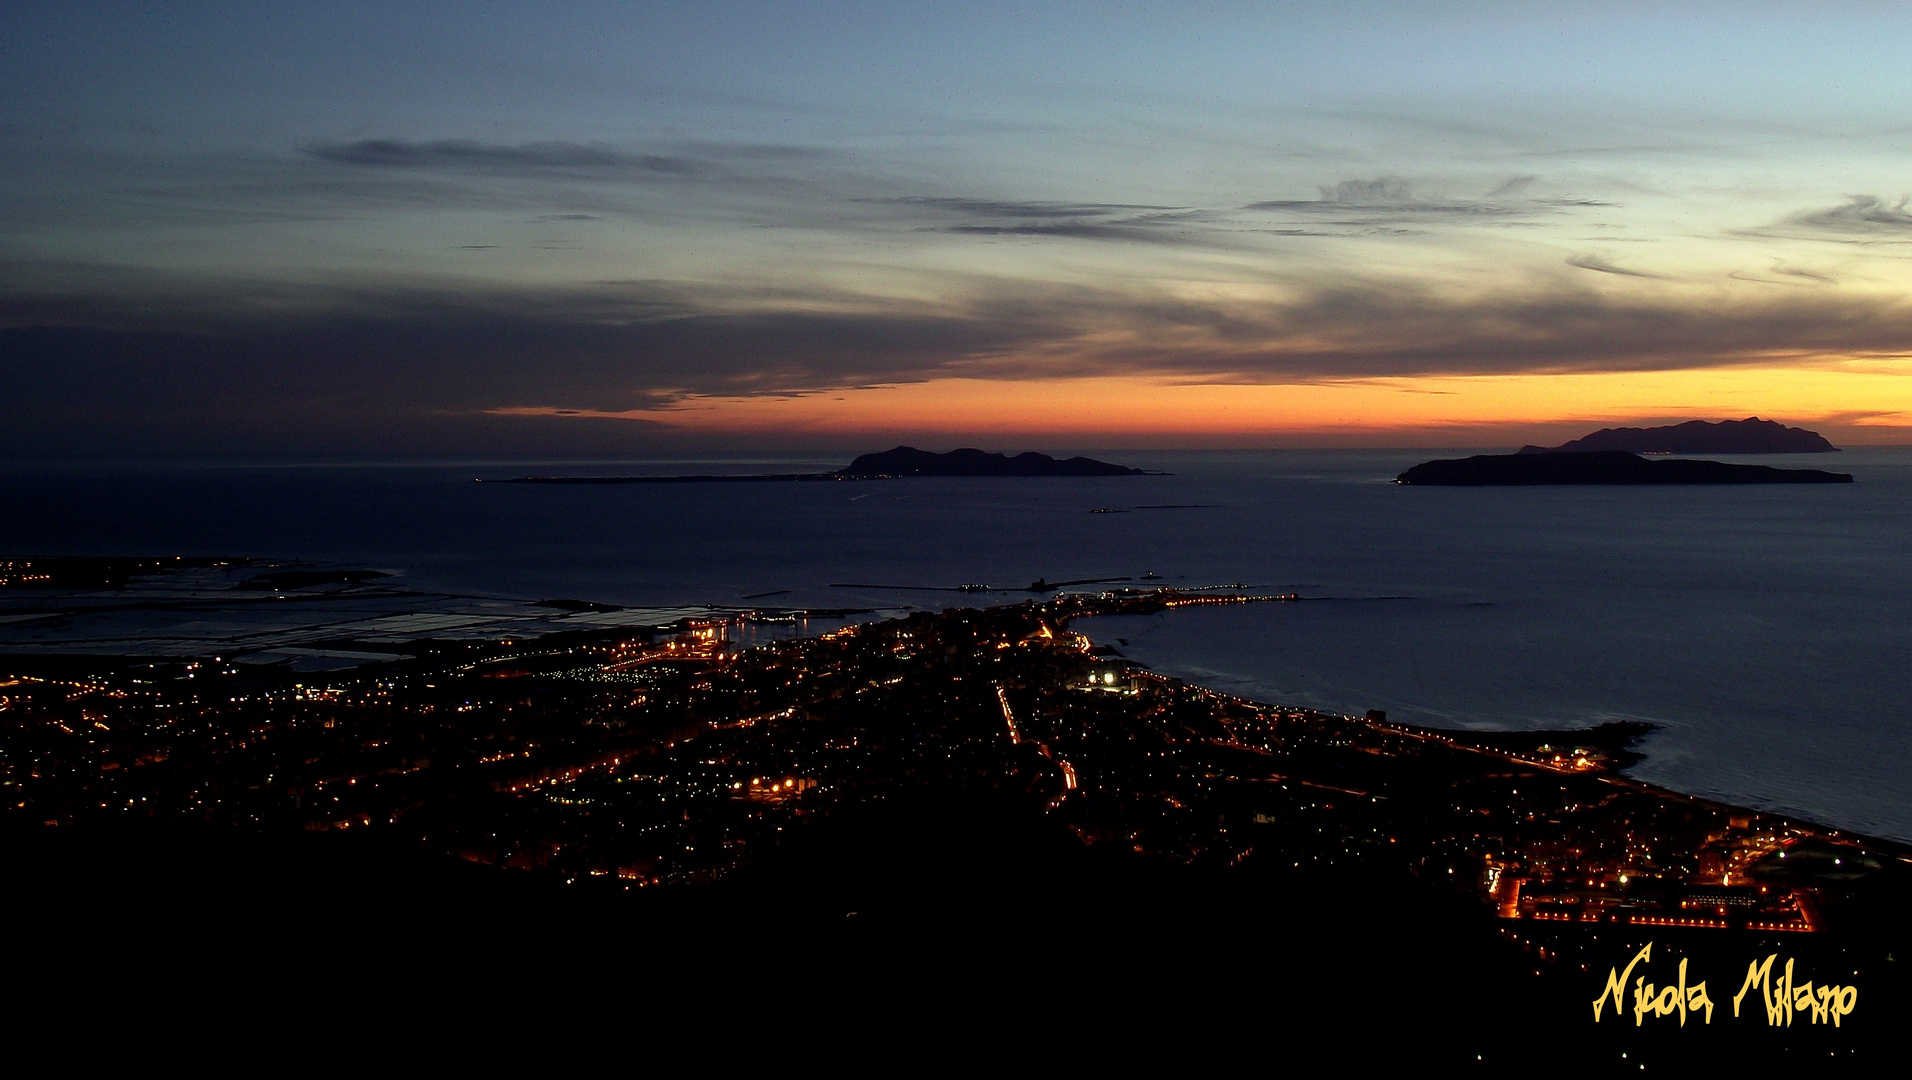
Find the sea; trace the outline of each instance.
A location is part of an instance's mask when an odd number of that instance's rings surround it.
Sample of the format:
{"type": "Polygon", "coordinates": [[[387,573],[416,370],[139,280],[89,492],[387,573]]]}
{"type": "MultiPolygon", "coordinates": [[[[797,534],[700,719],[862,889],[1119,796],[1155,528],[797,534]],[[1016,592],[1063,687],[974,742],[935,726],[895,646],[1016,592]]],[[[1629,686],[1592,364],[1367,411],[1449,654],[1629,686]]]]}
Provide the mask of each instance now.
{"type": "Polygon", "coordinates": [[[497,483],[523,475],[648,475],[830,471],[848,455],[691,457],[600,460],[25,462],[0,463],[0,556],[127,555],[237,556],[383,569],[410,588],[475,597],[582,600],[637,606],[703,605],[899,611],[1017,602],[1051,594],[1030,587],[1231,586],[1298,596],[1296,601],[1084,620],[1077,628],[1149,669],[1260,700],[1458,729],[1576,728],[1619,719],[1654,724],[1632,776],[1677,790],[1912,842],[1912,448],[1877,448],[1819,456],[1732,459],[1852,472],[1853,485],[1444,488],[1398,486],[1393,477],[1418,461],[1473,451],[1084,451],[1158,474],[1116,478],[924,479],[855,482],[581,485],[497,483]]]}

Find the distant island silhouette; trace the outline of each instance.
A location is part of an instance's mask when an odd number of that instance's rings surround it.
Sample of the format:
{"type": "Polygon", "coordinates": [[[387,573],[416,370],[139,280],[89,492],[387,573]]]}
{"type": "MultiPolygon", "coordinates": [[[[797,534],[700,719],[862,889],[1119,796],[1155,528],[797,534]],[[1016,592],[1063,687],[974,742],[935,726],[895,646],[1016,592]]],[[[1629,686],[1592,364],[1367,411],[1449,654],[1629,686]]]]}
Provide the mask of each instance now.
{"type": "Polygon", "coordinates": [[[1854,478],[1849,474],[1806,469],[1780,469],[1767,466],[1687,459],[1652,460],[1622,451],[1597,452],[1534,452],[1427,461],[1397,476],[1397,484],[1433,486],[1600,485],[1790,484],[1850,483],[1854,478]]]}
{"type": "Polygon", "coordinates": [[[1698,420],[1655,428],[1608,427],[1554,448],[1523,446],[1518,454],[1621,451],[1636,454],[1745,454],[1838,452],[1838,448],[1817,433],[1750,416],[1744,420],[1711,422],[1698,420]]]}
{"type": "Polygon", "coordinates": [[[1038,452],[1025,452],[1012,457],[968,447],[940,454],[903,445],[890,450],[860,455],[847,466],[834,472],[812,473],[709,474],[652,476],[532,476],[509,478],[507,483],[579,484],[850,481],[910,477],[1084,477],[1147,475],[1145,471],[1079,456],[1059,460],[1038,452]]]}
{"type": "Polygon", "coordinates": [[[851,477],[952,476],[974,477],[1021,476],[1064,476],[1068,477],[1142,475],[1144,470],[1122,466],[1080,456],[1060,460],[1041,453],[1027,452],[1011,457],[1001,453],[988,453],[974,448],[963,448],[940,454],[899,445],[888,451],[861,455],[834,475],[851,477]]]}

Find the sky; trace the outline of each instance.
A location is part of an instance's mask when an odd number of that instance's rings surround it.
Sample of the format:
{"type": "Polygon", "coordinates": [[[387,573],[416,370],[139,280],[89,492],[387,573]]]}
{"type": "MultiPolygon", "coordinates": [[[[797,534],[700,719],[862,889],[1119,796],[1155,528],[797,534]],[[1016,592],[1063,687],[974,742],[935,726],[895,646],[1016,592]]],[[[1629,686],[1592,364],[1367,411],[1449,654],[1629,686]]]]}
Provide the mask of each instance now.
{"type": "Polygon", "coordinates": [[[30,454],[593,453],[705,448],[1032,447],[1485,446],[1561,441],[1604,425],[1758,416],[1813,427],[1843,444],[1912,442],[1912,215],[1911,8],[1902,5],[1257,3],[1253,4],[22,4],[0,12],[0,453],[30,454]]]}

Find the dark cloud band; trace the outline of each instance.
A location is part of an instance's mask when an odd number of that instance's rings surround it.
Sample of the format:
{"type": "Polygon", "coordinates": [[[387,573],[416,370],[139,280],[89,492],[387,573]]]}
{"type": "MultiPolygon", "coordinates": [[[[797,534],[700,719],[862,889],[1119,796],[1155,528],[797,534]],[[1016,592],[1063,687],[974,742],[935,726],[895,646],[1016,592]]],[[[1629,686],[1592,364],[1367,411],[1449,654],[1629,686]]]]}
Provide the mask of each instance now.
{"type": "Polygon", "coordinates": [[[1864,356],[1912,357],[1912,309],[1901,303],[1811,291],[1739,306],[1611,297],[1566,286],[1477,298],[1446,296],[1395,283],[1351,282],[1268,303],[1198,301],[1162,294],[1004,283],[959,308],[867,301],[748,311],[735,296],[702,295],[645,283],[540,294],[436,295],[396,292],[308,297],[302,311],[265,321],[202,313],[189,328],[154,326],[144,314],[157,303],[111,308],[82,298],[15,295],[1,307],[0,349],[11,384],[0,417],[12,453],[146,436],[155,445],[182,438],[247,446],[295,436],[313,445],[412,446],[460,418],[502,409],[646,410],[700,396],[784,395],[957,376],[1008,379],[1143,375],[1202,381],[1273,383],[1432,375],[1658,370],[1864,356]]]}

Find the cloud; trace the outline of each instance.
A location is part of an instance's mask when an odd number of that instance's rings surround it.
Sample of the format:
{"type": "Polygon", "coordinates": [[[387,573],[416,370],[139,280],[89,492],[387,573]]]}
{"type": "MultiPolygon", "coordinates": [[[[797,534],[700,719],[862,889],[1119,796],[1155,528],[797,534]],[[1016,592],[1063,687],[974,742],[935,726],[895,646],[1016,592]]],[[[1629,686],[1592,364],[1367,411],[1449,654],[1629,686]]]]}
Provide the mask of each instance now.
{"type": "Polygon", "coordinates": [[[949,197],[902,197],[878,200],[911,214],[943,219],[918,228],[959,235],[1025,237],[1051,237],[1088,240],[1158,243],[1210,244],[1221,242],[1222,233],[1211,227],[1216,215],[1177,207],[1124,204],[1076,203],[949,197]]]}
{"type": "Polygon", "coordinates": [[[1498,185],[1487,194],[1489,198],[1515,194],[1530,187],[1538,181],[1538,177],[1530,174],[1513,177],[1498,185]]]}
{"type": "Polygon", "coordinates": [[[1732,271],[1728,276],[1734,279],[1768,284],[1802,288],[1809,288],[1826,285],[1837,285],[1838,279],[1832,275],[1796,267],[1790,267],[1776,263],[1769,272],[1779,277],[1767,277],[1743,271],[1732,271]]]}
{"type": "MultiPolygon", "coordinates": [[[[88,163],[76,191],[66,191],[66,174],[28,187],[29,199],[0,200],[0,233],[42,234],[47,229],[86,235],[96,250],[139,239],[145,229],[178,227],[223,230],[243,226],[330,221],[390,223],[389,237],[404,237],[412,215],[450,211],[496,215],[497,221],[555,223],[634,218],[833,226],[842,215],[836,193],[894,190],[899,184],[870,169],[859,171],[853,155],[828,149],[681,140],[629,148],[582,142],[483,143],[471,140],[368,139],[307,145],[274,153],[238,150],[127,159],[108,172],[88,163]]],[[[206,251],[237,242],[235,233],[209,233],[206,251]]],[[[290,251],[281,256],[280,273],[307,254],[290,251]]],[[[314,253],[327,247],[322,233],[314,253]]]]}
{"type": "Polygon", "coordinates": [[[931,232],[957,237],[1147,244],[1238,251],[1277,236],[1317,238],[1414,232],[1427,225],[1470,223],[1521,226],[1592,202],[1536,197],[1537,181],[1523,176],[1501,183],[1487,199],[1437,199],[1399,178],[1350,179],[1321,189],[1319,198],[1215,206],[995,197],[995,193],[940,190],[886,158],[844,149],[683,139],[619,144],[571,140],[498,141],[380,137],[310,143],[289,154],[211,153],[167,168],[130,170],[107,192],[81,206],[91,229],[121,228],[126,221],[198,227],[338,220],[355,221],[452,210],[553,224],[608,219],[638,225],[665,220],[691,225],[815,228],[851,237],[931,232]]]}
{"type": "Polygon", "coordinates": [[[686,298],[668,286],[626,283],[585,290],[483,295],[340,291],[289,302],[275,291],[225,300],[247,310],[221,313],[205,300],[174,309],[171,327],[151,325],[150,313],[167,307],[129,294],[111,304],[82,297],[15,297],[0,306],[0,350],[11,388],[0,408],[0,446],[19,453],[134,445],[142,449],[482,449],[488,427],[469,419],[516,405],[615,411],[653,409],[692,395],[763,395],[931,377],[965,362],[1014,350],[1049,331],[1014,318],[920,311],[712,313],[735,299],[717,294],[686,298]]]}
{"type": "MultiPolygon", "coordinates": [[[[1137,375],[1192,382],[1287,383],[1439,375],[1652,370],[1912,354],[1912,305],[1814,290],[1735,304],[1607,295],[1559,281],[1528,282],[1491,295],[1456,295],[1397,281],[1351,280],[1257,300],[1186,296],[1138,285],[1113,288],[972,278],[958,302],[902,302],[870,297],[787,294],[637,281],[548,290],[301,289],[283,285],[256,292],[225,282],[199,287],[158,279],[121,281],[109,303],[93,293],[0,293],[0,351],[10,386],[0,410],[0,443],[12,453],[135,442],[159,448],[456,449],[506,437],[470,418],[515,410],[571,410],[585,414],[651,410],[707,398],[803,394],[948,377],[1007,379],[1137,375]]],[[[57,280],[57,275],[13,274],[13,282],[57,280]]],[[[605,449],[630,435],[593,435],[605,449]]]]}
{"type": "Polygon", "coordinates": [[[1113,221],[1075,221],[1028,223],[1008,225],[954,225],[941,230],[955,234],[1038,237],[1057,237],[1092,240],[1114,240],[1155,243],[1196,242],[1206,239],[1204,233],[1171,233],[1164,227],[1169,223],[1147,218],[1132,218],[1113,221]]]}
{"type": "Polygon", "coordinates": [[[1755,364],[1804,363],[1862,355],[1912,357],[1912,304],[1805,292],[1782,299],[1728,304],[1684,302],[1676,298],[1613,297],[1564,286],[1473,297],[1447,295],[1403,285],[1353,282],[1312,291],[1283,304],[1216,306],[1164,301],[1131,305],[1136,314],[1127,343],[1105,330],[1095,363],[1137,372],[1173,370],[1195,378],[1248,383],[1447,374],[1556,373],[1667,370],[1755,364]]]}
{"type": "Polygon", "coordinates": [[[318,142],[302,148],[307,158],[333,164],[381,170],[512,176],[545,176],[638,180],[756,179],[837,161],[841,154],[828,148],[687,140],[673,141],[664,150],[632,151],[603,143],[549,140],[514,143],[487,143],[469,139],[406,140],[391,138],[376,138],[342,142],[318,142]]]}
{"type": "Polygon", "coordinates": [[[1837,278],[1829,275],[1801,268],[1776,265],[1772,272],[1788,276],[1800,278],[1823,284],[1837,284],[1837,278]]]}
{"type": "Polygon", "coordinates": [[[1741,231],[1738,235],[1820,240],[1858,244],[1912,242],[1912,209],[1907,209],[1912,197],[1901,197],[1896,204],[1888,204],[1878,197],[1869,195],[1852,195],[1842,204],[1834,207],[1798,212],[1764,228],[1741,231]]]}
{"type": "Polygon", "coordinates": [[[967,217],[979,219],[1015,219],[1080,218],[1177,209],[1172,207],[1122,204],[1074,203],[950,197],[902,197],[884,200],[895,205],[928,208],[952,212],[967,217]]]}
{"type": "Polygon", "coordinates": [[[1833,208],[1796,215],[1788,220],[1798,225],[1830,231],[1866,234],[1882,232],[1901,234],[1912,233],[1912,213],[1907,210],[1908,198],[1903,196],[1897,204],[1888,206],[1875,196],[1851,196],[1846,204],[1833,208]]]}
{"type": "Polygon", "coordinates": [[[708,170],[706,163],[680,156],[624,153],[602,144],[549,141],[508,144],[486,144],[472,140],[450,139],[416,142],[393,139],[367,139],[344,143],[319,143],[305,148],[308,155],[331,162],[388,168],[477,170],[522,172],[551,170],[634,171],[692,177],[708,170]]]}
{"type": "Polygon", "coordinates": [[[1344,180],[1332,187],[1321,187],[1319,198],[1311,200],[1267,200],[1248,204],[1244,210],[1328,218],[1346,226],[1362,226],[1504,219],[1535,213],[1535,205],[1462,200],[1431,199],[1418,196],[1408,181],[1386,177],[1366,180],[1344,180]]]}
{"type": "Polygon", "coordinates": [[[1577,255],[1568,257],[1565,264],[1578,268],[1607,274],[1646,279],[1668,279],[1668,275],[1622,267],[1594,255],[1577,255]]]}
{"type": "MultiPolygon", "coordinates": [[[[1414,232],[1412,227],[1447,223],[1492,222],[1507,226],[1523,224],[1523,219],[1560,213],[1563,209],[1609,205],[1586,199],[1501,198],[1497,200],[1457,200],[1422,197],[1406,179],[1385,178],[1345,180],[1321,190],[1317,199],[1260,201],[1243,206],[1213,208],[1107,203],[1074,203],[958,197],[902,197],[871,200],[932,221],[916,227],[959,235],[1063,238],[1219,247],[1234,246],[1242,234],[1312,237],[1414,232]],[[1269,225],[1267,217],[1301,219],[1301,223],[1269,225]]],[[[1536,177],[1517,177],[1496,187],[1493,196],[1516,196],[1536,183],[1536,177]]]]}

